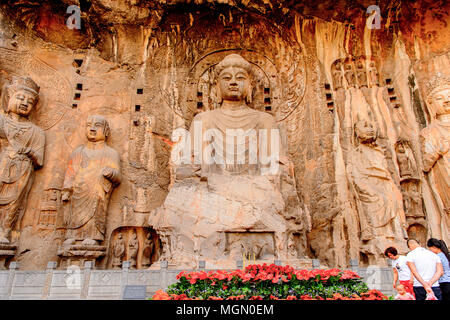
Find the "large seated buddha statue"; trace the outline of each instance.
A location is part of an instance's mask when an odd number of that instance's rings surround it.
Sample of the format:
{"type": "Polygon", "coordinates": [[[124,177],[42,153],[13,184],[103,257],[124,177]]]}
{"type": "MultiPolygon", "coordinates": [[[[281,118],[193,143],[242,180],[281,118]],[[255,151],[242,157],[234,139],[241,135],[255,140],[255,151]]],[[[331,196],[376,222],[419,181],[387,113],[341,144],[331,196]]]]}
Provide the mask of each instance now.
{"type": "Polygon", "coordinates": [[[253,71],[251,64],[239,55],[230,53],[214,69],[214,82],[219,108],[196,114],[189,130],[174,148],[178,161],[175,170],[175,180],[163,205],[152,213],[149,222],[161,236],[163,247],[162,260],[166,260],[177,266],[196,267],[199,261],[206,261],[208,267],[218,267],[235,266],[237,260],[268,261],[305,258],[305,234],[310,227],[309,215],[301,207],[294,181],[292,164],[285,155],[275,119],[271,114],[251,108],[253,71]]]}

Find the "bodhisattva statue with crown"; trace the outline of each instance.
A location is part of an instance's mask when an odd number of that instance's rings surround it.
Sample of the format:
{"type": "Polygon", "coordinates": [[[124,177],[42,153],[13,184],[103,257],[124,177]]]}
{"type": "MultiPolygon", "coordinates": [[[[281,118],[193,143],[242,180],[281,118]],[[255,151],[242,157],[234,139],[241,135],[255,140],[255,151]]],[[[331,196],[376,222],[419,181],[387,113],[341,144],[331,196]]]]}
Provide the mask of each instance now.
{"type": "Polygon", "coordinates": [[[40,88],[33,80],[27,77],[13,77],[12,83],[3,87],[2,99],[4,114],[0,114],[0,139],[1,143],[0,156],[0,243],[7,244],[11,242],[11,232],[20,222],[26,208],[27,198],[34,179],[34,171],[43,165],[45,141],[45,135],[43,130],[31,122],[28,118],[31,112],[38,102],[40,88]]]}
{"type": "MultiPolygon", "coordinates": [[[[230,54],[215,66],[214,83],[217,96],[218,108],[201,113],[195,116],[183,145],[175,147],[183,153],[181,164],[176,167],[175,181],[162,207],[154,211],[149,221],[158,233],[169,235],[163,246],[174,246],[165,251],[171,252],[171,257],[162,257],[177,266],[195,267],[200,260],[206,261],[208,266],[215,267],[235,266],[236,260],[241,260],[246,257],[256,260],[288,259],[288,238],[293,234],[305,234],[310,224],[307,213],[302,209],[295,187],[292,164],[288,160],[284,153],[275,119],[268,113],[249,108],[252,97],[252,65],[238,54],[230,54]],[[261,252],[260,256],[247,256],[246,247],[249,252],[261,252]]],[[[299,252],[305,252],[304,248],[300,248],[299,252]]]]}
{"type": "Polygon", "coordinates": [[[450,145],[450,76],[438,74],[430,80],[426,89],[426,102],[429,112],[431,121],[429,125],[421,131],[420,136],[421,145],[423,160],[423,170],[427,174],[434,196],[436,202],[440,212],[440,235],[436,234],[435,237],[440,237],[445,241],[450,241],[450,172],[450,157],[449,153],[450,145]]]}

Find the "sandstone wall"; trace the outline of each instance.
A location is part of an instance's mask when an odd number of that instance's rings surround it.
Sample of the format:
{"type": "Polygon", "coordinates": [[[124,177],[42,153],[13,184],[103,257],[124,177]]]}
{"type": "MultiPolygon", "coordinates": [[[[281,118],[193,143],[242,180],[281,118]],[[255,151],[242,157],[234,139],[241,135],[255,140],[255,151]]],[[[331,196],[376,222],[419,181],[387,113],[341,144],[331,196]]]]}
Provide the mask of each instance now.
{"type": "MultiPolygon", "coordinates": [[[[408,235],[424,239],[432,236],[449,241],[444,212],[436,202],[430,182],[422,170],[422,158],[418,133],[430,123],[430,113],[425,104],[425,84],[438,72],[450,75],[449,6],[445,1],[400,2],[395,6],[386,1],[381,4],[381,29],[366,29],[366,9],[371,1],[356,1],[350,8],[342,1],[317,4],[312,0],[296,4],[280,1],[155,1],[147,5],[145,1],[124,1],[94,0],[80,2],[82,13],[82,30],[69,30],[65,24],[68,15],[65,11],[69,3],[51,1],[41,4],[30,1],[12,1],[0,7],[0,85],[8,82],[13,75],[29,75],[41,88],[41,97],[32,121],[46,131],[45,164],[37,171],[24,216],[14,236],[19,245],[15,258],[23,269],[45,269],[47,261],[57,261],[57,247],[62,243],[64,231],[60,221],[63,215],[60,194],[69,155],[79,145],[85,142],[84,122],[89,114],[102,114],[109,120],[112,131],[108,144],[119,152],[123,177],[121,185],[113,192],[108,211],[106,239],[109,246],[119,230],[127,235],[135,228],[141,247],[138,257],[138,269],[141,265],[143,240],[149,231],[156,242],[158,237],[148,224],[147,215],[163,203],[171,184],[171,133],[178,127],[188,128],[195,114],[209,108],[208,69],[229,53],[240,53],[262,73],[254,106],[273,114],[285,135],[285,142],[294,165],[299,196],[311,214],[312,229],[308,236],[308,255],[330,266],[346,267],[350,259],[360,259],[361,264],[384,264],[378,248],[367,247],[361,236],[361,206],[351,179],[351,150],[354,146],[353,125],[357,114],[371,114],[379,132],[378,141],[382,147],[391,177],[401,197],[395,199],[405,206],[408,235]],[[332,67],[336,60],[355,65],[362,56],[367,84],[338,88],[332,67]],[[413,179],[402,180],[395,144],[402,139],[408,142],[407,156],[416,166],[413,179]],[[369,66],[372,60],[379,76],[370,79],[369,66]],[[412,205],[405,205],[407,195],[418,200],[412,205]],[[417,194],[410,192],[415,186],[419,190],[417,194]]],[[[111,261],[109,252],[99,268],[109,268],[111,261]]],[[[160,254],[157,249],[151,259],[156,262],[160,254]]]]}

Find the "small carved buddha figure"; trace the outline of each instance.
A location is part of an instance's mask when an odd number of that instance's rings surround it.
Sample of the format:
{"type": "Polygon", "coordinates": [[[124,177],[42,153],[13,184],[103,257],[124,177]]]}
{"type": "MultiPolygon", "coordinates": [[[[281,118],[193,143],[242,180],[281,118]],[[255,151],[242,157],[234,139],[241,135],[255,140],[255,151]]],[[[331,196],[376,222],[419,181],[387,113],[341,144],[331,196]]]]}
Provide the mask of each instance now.
{"type": "Polygon", "coordinates": [[[4,87],[2,97],[5,114],[0,114],[0,142],[1,146],[0,153],[0,243],[9,243],[11,230],[19,223],[25,210],[28,195],[34,179],[34,170],[39,168],[43,165],[45,141],[45,135],[43,130],[29,121],[28,117],[38,101],[40,88],[32,79],[25,77],[14,77],[12,83],[4,87]]]}
{"type": "Polygon", "coordinates": [[[342,68],[342,64],[340,60],[336,60],[332,65],[331,71],[333,80],[333,86],[335,91],[339,90],[339,89],[343,88],[343,74],[341,68],[342,68]]]}
{"type": "Polygon", "coordinates": [[[379,75],[377,70],[375,61],[370,61],[369,66],[368,75],[369,73],[369,79],[372,87],[375,86],[379,86],[379,75]]]}
{"type": "Polygon", "coordinates": [[[113,268],[118,268],[121,266],[123,257],[125,252],[125,244],[123,238],[122,233],[119,233],[113,245],[113,257],[112,262],[113,268]]]}
{"type": "Polygon", "coordinates": [[[154,252],[155,246],[151,233],[148,233],[144,243],[144,247],[142,257],[142,267],[145,268],[150,266],[151,264],[151,260],[154,252]]]}
{"type": "Polygon", "coordinates": [[[409,178],[413,177],[417,169],[415,165],[415,162],[410,156],[407,152],[408,150],[408,142],[402,140],[397,142],[395,147],[397,157],[397,161],[399,166],[400,176],[403,179],[409,178]]]}
{"type": "Polygon", "coordinates": [[[421,131],[420,136],[421,146],[423,157],[423,169],[428,175],[436,199],[439,204],[441,210],[446,213],[447,224],[446,228],[450,229],[450,221],[449,217],[450,213],[450,157],[449,153],[450,145],[450,77],[441,76],[437,76],[430,81],[426,102],[430,112],[431,122],[428,126],[421,131]]]}
{"type": "Polygon", "coordinates": [[[367,77],[365,67],[365,58],[363,57],[359,57],[356,64],[357,68],[357,75],[359,87],[367,87],[367,77]]]}
{"type": "Polygon", "coordinates": [[[137,256],[139,248],[139,245],[136,233],[134,232],[133,231],[131,238],[128,243],[128,253],[129,259],[131,263],[131,267],[132,267],[136,268],[137,262],[137,256]]]}
{"type": "Polygon", "coordinates": [[[347,88],[352,88],[356,87],[356,78],[355,73],[353,67],[353,62],[351,59],[347,58],[344,65],[345,70],[344,72],[347,84],[347,88]]]}
{"type": "Polygon", "coordinates": [[[96,245],[104,241],[107,211],[110,197],[113,190],[121,182],[120,159],[118,153],[105,143],[110,133],[110,128],[108,122],[103,116],[94,115],[88,117],[86,124],[86,136],[88,140],[87,144],[76,148],[70,157],[65,177],[61,201],[70,202],[70,215],[67,222],[67,231],[65,244],[73,244],[77,241],[82,241],[82,245],[96,245]]]}

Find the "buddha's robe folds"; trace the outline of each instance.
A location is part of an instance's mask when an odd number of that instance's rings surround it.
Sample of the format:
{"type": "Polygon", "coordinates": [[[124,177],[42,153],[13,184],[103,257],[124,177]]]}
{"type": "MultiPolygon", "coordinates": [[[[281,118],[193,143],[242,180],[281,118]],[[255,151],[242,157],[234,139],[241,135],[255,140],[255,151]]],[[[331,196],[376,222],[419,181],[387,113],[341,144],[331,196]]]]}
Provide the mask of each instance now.
{"type": "Polygon", "coordinates": [[[423,155],[423,161],[424,171],[427,172],[434,191],[438,199],[439,199],[443,202],[438,205],[442,206],[443,211],[448,215],[450,214],[450,158],[449,154],[450,144],[450,124],[446,125],[436,122],[421,131],[420,137],[423,155]]]}
{"type": "Polygon", "coordinates": [[[400,192],[397,188],[389,173],[386,160],[382,151],[379,146],[374,146],[370,147],[361,143],[352,154],[352,168],[351,173],[358,200],[361,206],[361,240],[369,240],[375,237],[388,237],[402,239],[404,235],[402,225],[405,220],[402,205],[402,196],[400,192]]]}
{"type": "MultiPolygon", "coordinates": [[[[20,221],[26,206],[27,196],[34,179],[34,170],[42,166],[44,159],[45,135],[42,129],[28,121],[24,122],[18,122],[4,115],[0,115],[0,139],[1,143],[0,162],[0,233],[8,233],[14,226],[16,221],[20,221]],[[25,147],[31,148],[31,152],[29,155],[17,153],[19,149],[25,147]]],[[[0,236],[6,237],[6,234],[0,234],[0,236]]]]}
{"type": "Polygon", "coordinates": [[[120,168],[120,161],[118,153],[113,149],[105,145],[102,149],[90,149],[85,146],[78,147],[71,155],[65,177],[64,185],[64,189],[72,190],[70,205],[70,213],[67,220],[68,238],[73,238],[77,240],[90,239],[104,241],[107,208],[113,188],[119,184],[121,179],[120,168]],[[103,175],[101,170],[106,167],[113,168],[113,173],[111,179],[106,179],[103,175]]]}
{"type": "Polygon", "coordinates": [[[198,114],[193,120],[190,131],[192,152],[197,161],[201,160],[201,167],[204,174],[208,172],[213,173],[250,174],[261,174],[261,167],[269,167],[271,159],[278,159],[284,155],[277,126],[274,118],[270,114],[250,108],[246,106],[238,110],[216,109],[198,114]],[[201,144],[202,155],[199,153],[201,144]]]}

